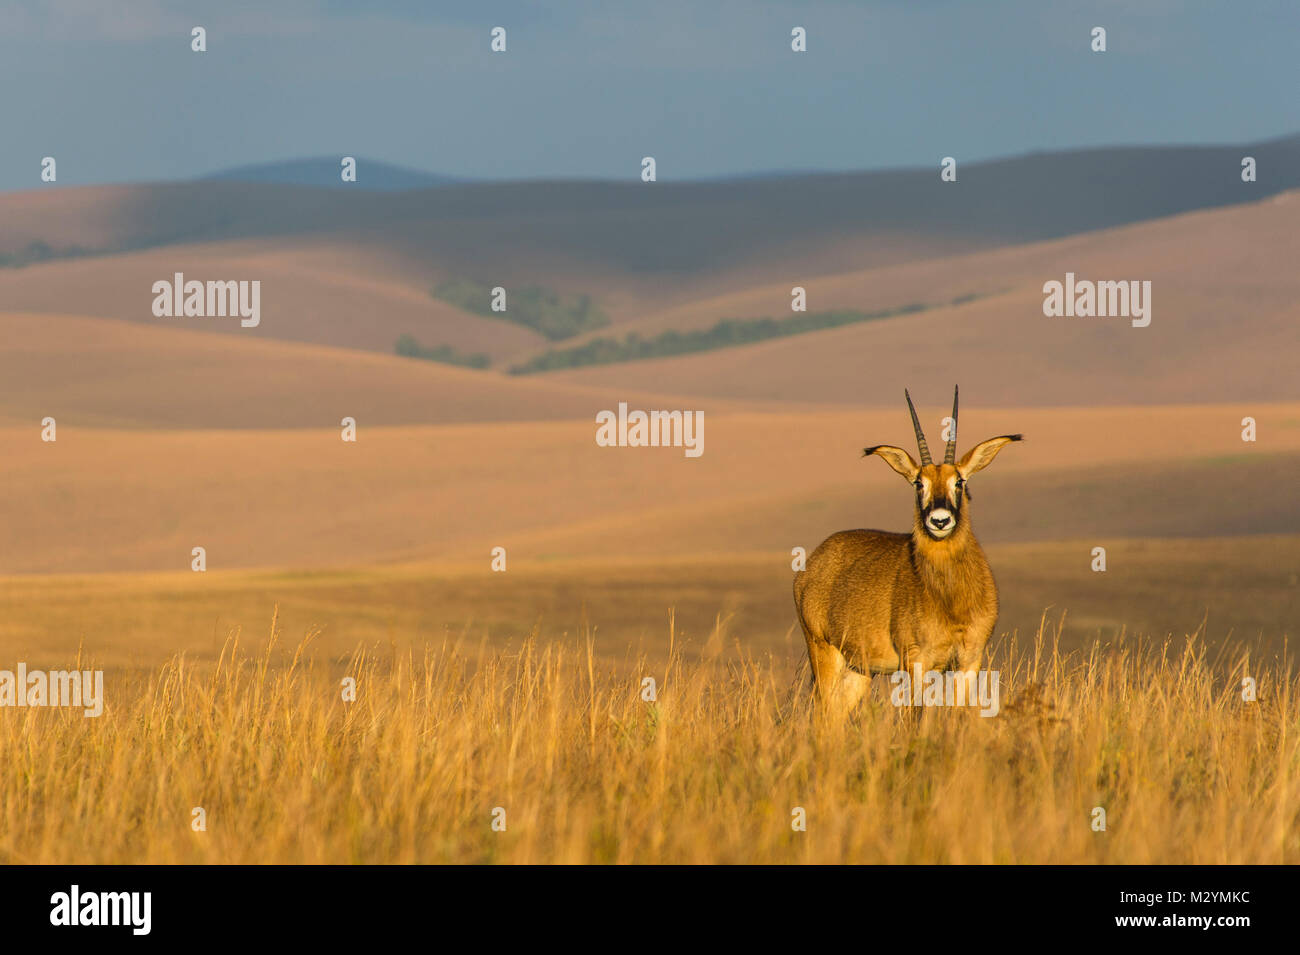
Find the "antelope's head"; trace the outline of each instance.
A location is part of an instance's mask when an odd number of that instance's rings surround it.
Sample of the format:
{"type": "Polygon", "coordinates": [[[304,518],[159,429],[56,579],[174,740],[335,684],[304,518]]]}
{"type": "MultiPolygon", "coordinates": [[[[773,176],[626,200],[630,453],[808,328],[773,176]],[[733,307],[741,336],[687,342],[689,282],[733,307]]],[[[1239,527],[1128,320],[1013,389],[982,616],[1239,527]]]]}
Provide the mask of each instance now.
{"type": "Polygon", "coordinates": [[[968,451],[959,462],[955,460],[958,407],[958,393],[955,387],[952,422],[942,464],[933,464],[924,434],[909,394],[905,393],[915,432],[921,460],[919,466],[907,452],[898,447],[883,445],[865,448],[864,455],[876,455],[884,459],[889,466],[912,484],[915,492],[916,523],[931,540],[943,541],[965,526],[967,507],[970,498],[969,477],[989,465],[1002,447],[1011,442],[1023,440],[1020,434],[998,436],[979,443],[968,451]]]}

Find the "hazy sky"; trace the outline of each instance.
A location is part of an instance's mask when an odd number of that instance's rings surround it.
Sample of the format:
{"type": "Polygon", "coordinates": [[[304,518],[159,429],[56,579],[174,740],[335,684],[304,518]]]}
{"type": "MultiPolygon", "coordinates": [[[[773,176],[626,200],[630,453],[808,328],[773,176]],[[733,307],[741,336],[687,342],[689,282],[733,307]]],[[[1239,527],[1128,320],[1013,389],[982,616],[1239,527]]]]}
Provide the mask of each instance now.
{"type": "Polygon", "coordinates": [[[660,180],[786,169],[852,169],[935,164],[947,154],[965,161],[1037,150],[1102,144],[1250,142],[1300,130],[1300,0],[1125,0],[808,0],[799,3],[752,0],[571,0],[484,2],[295,0],[0,0],[0,189],[36,188],[41,156],[57,157],[60,185],[184,178],[252,162],[344,153],[447,174],[495,178],[639,176],[641,156],[655,155],[660,180]],[[1093,26],[1108,28],[1108,53],[1088,49],[1093,26]],[[489,30],[506,27],[508,52],[491,54],[489,30]],[[790,30],[806,27],[809,52],[791,53],[790,30]],[[208,52],[190,52],[190,29],[206,27],[208,52]]]}

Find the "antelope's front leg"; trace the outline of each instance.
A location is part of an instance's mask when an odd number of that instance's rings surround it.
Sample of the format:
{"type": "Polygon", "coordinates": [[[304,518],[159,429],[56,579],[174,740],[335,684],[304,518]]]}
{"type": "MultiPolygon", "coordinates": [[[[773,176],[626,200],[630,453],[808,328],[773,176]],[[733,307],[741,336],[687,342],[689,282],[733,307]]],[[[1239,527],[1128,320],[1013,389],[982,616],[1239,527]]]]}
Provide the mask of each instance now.
{"type": "Polygon", "coordinates": [[[970,674],[976,673],[995,624],[995,617],[993,620],[981,621],[964,629],[961,633],[956,635],[955,643],[957,670],[970,674]]]}
{"type": "Polygon", "coordinates": [[[923,691],[925,675],[931,665],[929,656],[920,641],[915,636],[909,635],[896,644],[899,658],[899,670],[907,675],[908,705],[902,708],[905,716],[910,710],[911,721],[914,726],[919,724],[923,707],[915,702],[920,699],[923,691]]]}
{"type": "Polygon", "coordinates": [[[976,705],[978,701],[978,680],[981,660],[990,635],[991,627],[967,630],[959,637],[956,648],[956,663],[957,677],[964,682],[964,700],[966,706],[976,705]]]}

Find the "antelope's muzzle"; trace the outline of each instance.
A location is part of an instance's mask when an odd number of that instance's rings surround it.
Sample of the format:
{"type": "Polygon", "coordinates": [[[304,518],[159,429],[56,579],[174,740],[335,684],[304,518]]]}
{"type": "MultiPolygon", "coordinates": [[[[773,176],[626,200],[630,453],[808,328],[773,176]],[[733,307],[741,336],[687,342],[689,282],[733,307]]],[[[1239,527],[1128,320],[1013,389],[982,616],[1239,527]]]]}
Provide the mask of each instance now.
{"type": "Polygon", "coordinates": [[[956,514],[946,507],[939,506],[931,508],[926,512],[923,522],[928,533],[937,539],[942,539],[952,533],[956,526],[956,514]]]}

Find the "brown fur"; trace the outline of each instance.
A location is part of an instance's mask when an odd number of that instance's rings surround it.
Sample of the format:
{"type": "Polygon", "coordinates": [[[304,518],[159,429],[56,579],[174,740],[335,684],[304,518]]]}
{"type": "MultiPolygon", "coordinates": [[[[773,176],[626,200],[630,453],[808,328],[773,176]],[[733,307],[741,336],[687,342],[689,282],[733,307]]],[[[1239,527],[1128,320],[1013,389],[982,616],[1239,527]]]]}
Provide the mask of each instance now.
{"type": "Polygon", "coordinates": [[[968,452],[959,463],[919,466],[903,450],[887,446],[866,449],[868,454],[878,454],[910,482],[922,482],[914,497],[914,525],[910,534],[868,530],[847,530],[832,535],[815,549],[794,582],[794,600],[808,647],[818,701],[844,709],[856,705],[869,687],[870,673],[951,669],[974,673],[998,617],[997,591],[992,572],[971,528],[966,479],[989,463],[1004,444],[1021,439],[1018,434],[985,441],[968,452]],[[951,510],[957,525],[947,537],[937,541],[924,527],[925,508],[932,504],[951,510]]]}

